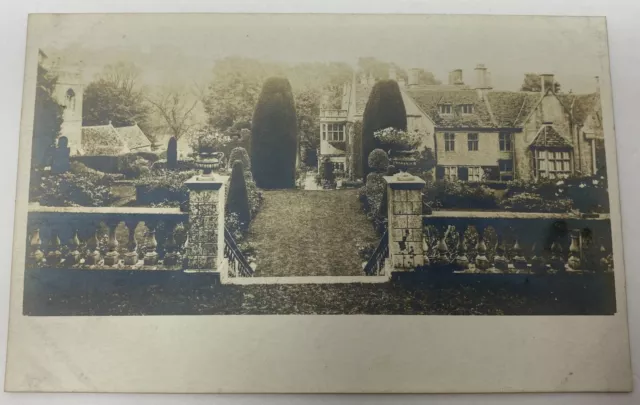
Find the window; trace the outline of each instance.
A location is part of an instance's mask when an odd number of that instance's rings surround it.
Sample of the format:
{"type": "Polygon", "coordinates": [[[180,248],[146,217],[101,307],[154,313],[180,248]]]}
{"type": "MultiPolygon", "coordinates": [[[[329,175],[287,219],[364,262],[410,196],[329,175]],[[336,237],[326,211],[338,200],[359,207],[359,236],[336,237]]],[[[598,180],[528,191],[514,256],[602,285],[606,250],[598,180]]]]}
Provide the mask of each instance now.
{"type": "Polygon", "coordinates": [[[468,150],[471,151],[478,151],[479,141],[478,133],[470,133],[467,135],[468,141],[468,150]]]}
{"type": "Polygon", "coordinates": [[[512,172],[513,170],[513,164],[512,160],[499,160],[499,171],[502,172],[512,172]]]}
{"type": "Polygon", "coordinates": [[[461,105],[461,110],[462,114],[473,114],[474,110],[474,108],[473,104],[465,104],[461,105]]]}
{"type": "Polygon", "coordinates": [[[452,106],[449,104],[439,104],[438,106],[440,115],[441,114],[451,114],[452,112],[452,106]]]}
{"type": "Polygon", "coordinates": [[[535,165],[534,167],[537,178],[551,178],[549,179],[563,178],[567,177],[571,172],[571,159],[570,152],[565,150],[565,151],[537,149],[535,152],[535,165]]]}
{"type": "Polygon", "coordinates": [[[453,133],[445,133],[444,136],[445,147],[445,151],[455,151],[455,134],[453,133]]]}
{"type": "Polygon", "coordinates": [[[69,88],[66,93],[66,101],[65,103],[66,107],[70,108],[71,111],[75,111],[76,103],[76,95],[73,89],[69,88]]]}
{"type": "Polygon", "coordinates": [[[322,139],[328,141],[344,141],[345,139],[344,135],[345,124],[335,124],[331,123],[329,124],[323,124],[322,139]]]}
{"type": "Polygon", "coordinates": [[[482,180],[482,176],[483,172],[481,167],[468,167],[468,181],[471,181],[478,182],[482,180]]]}
{"type": "Polygon", "coordinates": [[[444,180],[449,181],[454,181],[458,179],[458,167],[456,166],[444,166],[444,180]]]}
{"type": "Polygon", "coordinates": [[[499,145],[500,151],[512,151],[512,134],[510,133],[503,132],[499,134],[499,145]]]}
{"type": "Polygon", "coordinates": [[[338,162],[333,162],[333,167],[334,171],[344,171],[345,168],[344,163],[338,162]]]}

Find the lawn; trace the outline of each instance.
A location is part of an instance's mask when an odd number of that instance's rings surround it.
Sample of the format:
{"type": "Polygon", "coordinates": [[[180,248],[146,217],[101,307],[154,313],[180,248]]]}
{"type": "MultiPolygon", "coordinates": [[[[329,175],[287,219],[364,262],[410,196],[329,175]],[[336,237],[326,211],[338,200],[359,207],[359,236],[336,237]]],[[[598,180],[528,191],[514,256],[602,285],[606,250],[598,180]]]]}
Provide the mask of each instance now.
{"type": "Polygon", "coordinates": [[[301,190],[272,190],[264,192],[264,201],[263,206],[250,227],[248,241],[256,248],[257,267],[255,276],[345,276],[364,275],[362,268],[363,259],[358,255],[358,245],[377,244],[379,240],[370,222],[361,210],[356,190],[309,191],[301,190]]]}
{"type": "Polygon", "coordinates": [[[35,316],[137,315],[310,314],[391,314],[416,315],[602,315],[615,313],[615,296],[612,277],[585,282],[582,278],[551,278],[520,283],[473,281],[457,283],[451,281],[437,282],[362,284],[252,285],[245,286],[216,284],[213,274],[190,274],[177,271],[140,271],[37,269],[28,269],[25,275],[24,314],[35,316]]]}

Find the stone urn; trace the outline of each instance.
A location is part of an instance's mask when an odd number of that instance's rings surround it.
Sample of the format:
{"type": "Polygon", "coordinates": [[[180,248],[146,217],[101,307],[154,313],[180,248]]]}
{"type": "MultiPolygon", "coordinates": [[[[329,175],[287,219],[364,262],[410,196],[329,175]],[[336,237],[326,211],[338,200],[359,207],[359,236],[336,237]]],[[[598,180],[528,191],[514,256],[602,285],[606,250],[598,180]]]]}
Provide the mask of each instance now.
{"type": "Polygon", "coordinates": [[[203,177],[209,178],[213,176],[213,171],[218,169],[221,165],[222,160],[224,157],[224,152],[215,152],[218,142],[214,134],[208,134],[199,139],[198,148],[198,154],[195,163],[195,167],[203,171],[203,177]]]}

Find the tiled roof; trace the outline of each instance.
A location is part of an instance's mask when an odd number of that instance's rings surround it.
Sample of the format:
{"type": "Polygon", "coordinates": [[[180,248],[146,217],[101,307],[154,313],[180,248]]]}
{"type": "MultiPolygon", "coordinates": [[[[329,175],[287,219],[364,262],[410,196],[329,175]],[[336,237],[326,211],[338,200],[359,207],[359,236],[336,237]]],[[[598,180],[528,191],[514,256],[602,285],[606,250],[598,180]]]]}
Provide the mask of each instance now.
{"type": "Polygon", "coordinates": [[[595,93],[590,94],[564,94],[558,96],[569,111],[571,111],[574,119],[574,123],[582,125],[585,122],[588,116],[593,113],[601,114],[601,107],[599,94],[595,93]]]}
{"type": "Polygon", "coordinates": [[[356,90],[355,94],[356,100],[356,110],[355,115],[361,115],[363,114],[370,94],[373,87],[372,85],[358,83],[356,86],[356,90]]]}
{"type": "Polygon", "coordinates": [[[488,109],[483,99],[479,98],[476,91],[466,88],[457,88],[450,86],[421,86],[419,87],[410,87],[405,90],[413,99],[416,103],[431,119],[438,127],[495,127],[488,109]],[[438,104],[452,104],[452,114],[443,115],[439,113],[438,104]],[[473,114],[462,114],[460,105],[469,104],[473,105],[473,114]]]}
{"type": "Polygon", "coordinates": [[[540,128],[536,137],[533,141],[530,146],[535,147],[571,147],[570,143],[561,135],[554,129],[552,125],[546,124],[540,128]]]}
{"type": "Polygon", "coordinates": [[[116,155],[128,152],[127,146],[120,135],[112,125],[108,124],[109,125],[91,126],[86,126],[82,127],[82,147],[84,155],[116,155]]]}
{"type": "Polygon", "coordinates": [[[502,91],[498,92],[489,91],[487,94],[487,99],[490,105],[495,124],[499,127],[520,127],[541,98],[541,94],[536,92],[506,92],[502,91]]]}
{"type": "Polygon", "coordinates": [[[122,139],[131,150],[147,147],[151,146],[151,142],[141,129],[136,124],[132,126],[120,127],[116,128],[122,139]]]}

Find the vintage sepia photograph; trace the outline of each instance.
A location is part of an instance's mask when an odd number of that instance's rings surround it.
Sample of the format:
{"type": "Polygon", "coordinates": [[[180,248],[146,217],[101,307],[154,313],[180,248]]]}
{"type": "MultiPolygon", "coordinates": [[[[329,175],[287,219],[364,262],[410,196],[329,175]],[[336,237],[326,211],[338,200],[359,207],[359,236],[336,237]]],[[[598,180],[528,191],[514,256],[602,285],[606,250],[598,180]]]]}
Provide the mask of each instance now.
{"type": "Polygon", "coordinates": [[[502,315],[611,315],[616,313],[609,177],[605,141],[600,84],[607,44],[598,30],[570,31],[551,24],[542,29],[539,20],[501,18],[502,26],[478,18],[466,29],[437,20],[422,26],[390,23],[384,30],[364,24],[357,30],[326,31],[324,25],[295,24],[260,30],[258,16],[245,16],[232,25],[195,16],[177,37],[147,16],[108,16],[73,19],[73,31],[37,44],[37,62],[25,69],[37,71],[30,163],[23,310],[25,316],[279,314],[502,315]],[[290,43],[279,40],[288,34],[297,37],[290,43]]]}
{"type": "Polygon", "coordinates": [[[626,391],[631,389],[623,253],[607,30],[602,17],[328,14],[31,14],[27,37],[14,236],[6,391],[221,393],[420,393],[580,391],[626,391]]]}

